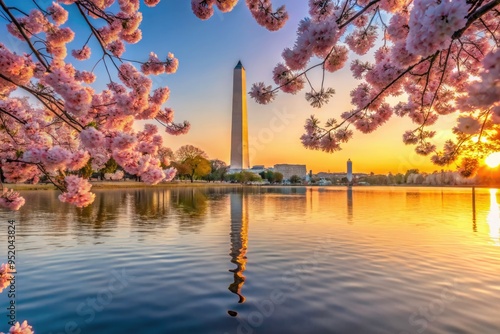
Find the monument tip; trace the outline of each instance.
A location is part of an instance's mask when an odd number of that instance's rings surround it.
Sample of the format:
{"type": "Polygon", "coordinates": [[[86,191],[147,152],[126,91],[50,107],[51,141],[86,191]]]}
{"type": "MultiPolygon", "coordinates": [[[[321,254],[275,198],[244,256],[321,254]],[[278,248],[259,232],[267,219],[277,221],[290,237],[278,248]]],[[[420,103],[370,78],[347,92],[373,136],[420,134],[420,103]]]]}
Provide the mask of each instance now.
{"type": "Polygon", "coordinates": [[[238,63],[235,68],[236,69],[244,69],[243,65],[242,65],[241,61],[238,61],[238,63]]]}

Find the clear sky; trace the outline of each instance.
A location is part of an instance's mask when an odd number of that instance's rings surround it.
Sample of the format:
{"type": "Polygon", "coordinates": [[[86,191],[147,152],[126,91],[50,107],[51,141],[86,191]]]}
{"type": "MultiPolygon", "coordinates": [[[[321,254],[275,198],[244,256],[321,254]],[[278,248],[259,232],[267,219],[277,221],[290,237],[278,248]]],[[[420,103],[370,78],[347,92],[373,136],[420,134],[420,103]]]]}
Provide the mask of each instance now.
{"type": "MultiPolygon", "coordinates": [[[[217,158],[229,163],[232,89],[232,74],[235,66],[240,59],[246,69],[248,92],[252,83],[262,81],[272,85],[272,69],[281,60],[281,53],[284,48],[293,46],[295,40],[297,23],[307,15],[307,1],[287,0],[274,1],[275,5],[286,4],[290,17],[286,26],[278,32],[269,32],[254,21],[243,0],[229,13],[223,14],[217,11],[212,18],[203,22],[192,14],[189,0],[163,0],[155,8],[149,8],[140,3],[144,18],[142,25],[143,39],[137,45],[127,45],[126,59],[146,60],[150,50],[162,58],[169,52],[174,53],[180,63],[176,74],[154,78],[154,86],[167,85],[171,91],[171,96],[166,105],[176,110],[176,121],[188,120],[191,124],[190,134],[176,137],[165,135],[165,143],[174,150],[185,144],[192,144],[205,150],[210,158],[217,158]]],[[[371,134],[356,133],[350,143],[343,145],[343,150],[332,154],[304,149],[298,137],[303,133],[304,120],[313,113],[324,120],[330,117],[338,118],[341,113],[350,109],[350,92],[357,84],[348,69],[327,75],[326,84],[336,89],[336,94],[327,105],[320,109],[313,109],[304,98],[306,90],[294,95],[280,93],[272,104],[261,106],[249,98],[248,111],[250,158],[251,165],[272,166],[279,163],[289,163],[304,164],[315,173],[322,171],[345,171],[348,157],[353,161],[354,172],[397,173],[413,168],[428,171],[441,169],[430,164],[429,158],[416,155],[411,146],[405,146],[401,140],[402,132],[414,128],[409,120],[395,117],[379,130],[371,134]]],[[[69,47],[79,48],[88,35],[80,21],[71,21],[78,37],[69,47]],[[77,29],[81,24],[82,32],[77,29]]],[[[102,80],[106,80],[103,67],[96,67],[96,75],[102,80]]],[[[451,128],[451,121],[444,120],[439,123],[439,128],[451,128]]],[[[445,138],[451,132],[438,130],[438,136],[445,138]]],[[[91,58],[85,66],[92,66],[95,59],[91,58]]]]}

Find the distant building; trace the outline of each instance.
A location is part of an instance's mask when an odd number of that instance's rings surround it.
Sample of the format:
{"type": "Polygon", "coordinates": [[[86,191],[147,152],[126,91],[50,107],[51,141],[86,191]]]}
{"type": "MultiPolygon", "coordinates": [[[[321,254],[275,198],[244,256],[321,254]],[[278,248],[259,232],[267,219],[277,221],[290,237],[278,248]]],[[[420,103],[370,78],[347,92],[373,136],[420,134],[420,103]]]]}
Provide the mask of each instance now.
{"type": "Polygon", "coordinates": [[[259,174],[266,171],[271,170],[273,169],[267,168],[263,165],[255,165],[250,169],[248,169],[246,170],[255,174],[259,174]]]}
{"type": "Polygon", "coordinates": [[[301,178],[305,178],[307,174],[307,172],[306,165],[283,164],[276,164],[274,167],[274,172],[278,172],[282,174],[283,174],[283,180],[287,180],[291,178],[291,176],[296,175],[300,177],[301,178]]]}
{"type": "Polygon", "coordinates": [[[348,158],[347,165],[347,178],[348,182],[352,182],[353,178],[353,175],[352,170],[353,172],[352,165],[352,161],[349,159],[348,158]]]}

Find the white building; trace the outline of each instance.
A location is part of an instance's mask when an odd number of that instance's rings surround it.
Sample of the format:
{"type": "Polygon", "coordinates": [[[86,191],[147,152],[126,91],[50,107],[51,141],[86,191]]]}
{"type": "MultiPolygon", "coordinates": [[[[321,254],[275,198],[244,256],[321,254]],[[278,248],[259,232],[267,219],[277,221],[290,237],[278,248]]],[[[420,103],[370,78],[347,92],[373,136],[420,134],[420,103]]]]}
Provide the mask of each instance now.
{"type": "Polygon", "coordinates": [[[282,174],[283,174],[283,178],[284,180],[288,180],[292,177],[290,176],[296,175],[303,179],[306,177],[307,173],[306,165],[284,164],[276,164],[274,167],[274,172],[278,172],[282,174]]]}

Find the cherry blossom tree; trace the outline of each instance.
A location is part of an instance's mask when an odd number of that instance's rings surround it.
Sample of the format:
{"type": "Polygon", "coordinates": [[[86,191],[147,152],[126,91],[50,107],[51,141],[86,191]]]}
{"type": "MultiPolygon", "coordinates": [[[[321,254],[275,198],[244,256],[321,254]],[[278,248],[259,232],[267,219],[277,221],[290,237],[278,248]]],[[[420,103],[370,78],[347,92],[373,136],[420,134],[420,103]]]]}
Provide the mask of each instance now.
{"type": "MultiPolygon", "coordinates": [[[[473,175],[479,166],[478,160],[487,154],[500,149],[500,49],[500,0],[319,0],[309,0],[309,16],[299,23],[295,45],[282,51],[283,62],[276,65],[273,72],[275,88],[262,82],[253,85],[249,94],[259,103],[266,104],[274,99],[278,90],[293,94],[307,87],[306,98],[313,107],[320,108],[332,98],[334,90],[324,85],[324,80],[315,85],[309,78],[310,71],[321,70],[323,75],[349,66],[353,76],[361,82],[351,93],[352,110],[339,111],[338,115],[327,119],[323,124],[315,115],[306,120],[302,143],[307,148],[332,152],[340,150],[342,145],[353,137],[353,129],[368,134],[386,123],[391,116],[409,117],[416,126],[403,133],[403,143],[415,145],[417,154],[430,156],[436,165],[447,165],[461,160],[460,171],[464,176],[473,175]],[[452,130],[456,137],[447,141],[440,150],[433,142],[437,132],[429,128],[442,116],[452,114],[458,121],[452,130]],[[371,62],[356,59],[347,65],[348,56],[368,54],[372,50],[375,59],[371,62]],[[389,98],[399,96],[399,103],[390,103],[389,98]]],[[[260,1],[261,8],[265,8],[270,1],[260,1]]],[[[278,25],[261,23],[272,30],[278,25]]],[[[279,18],[287,19],[281,8],[279,18]]]]}
{"type": "MultiPolygon", "coordinates": [[[[150,120],[156,122],[170,134],[176,135],[184,133],[189,129],[189,123],[173,123],[173,109],[162,107],[169,97],[169,89],[165,87],[154,88],[150,76],[175,73],[179,61],[170,53],[161,59],[154,52],[142,61],[129,60],[122,58],[127,44],[137,43],[142,35],[139,26],[142,20],[138,0],[102,0],[59,0],[44,8],[41,1],[34,0],[25,2],[0,0],[0,15],[7,23],[8,32],[24,44],[25,54],[17,54],[0,42],[0,164],[6,182],[37,182],[42,175],[62,191],[59,200],[83,207],[92,203],[95,196],[90,192],[91,184],[79,175],[79,170],[89,165],[95,170],[100,170],[111,157],[127,172],[139,176],[144,182],[155,184],[163,180],[173,178],[172,170],[163,170],[158,154],[163,148],[163,140],[156,124],[145,124],[143,131],[134,131],[134,120],[150,120]],[[109,82],[106,89],[99,92],[94,90],[91,85],[96,78],[94,73],[78,69],[77,62],[89,60],[91,53],[98,55],[94,68],[101,66],[109,82]],[[69,21],[69,6],[73,15],[79,15],[86,27],[79,27],[79,32],[89,36],[79,49],[68,50],[67,46],[76,36],[69,21]]],[[[1,186],[0,207],[17,210],[24,204],[24,199],[16,192],[1,186]]],[[[146,6],[155,6],[159,0],[143,0],[146,6]]]]}

